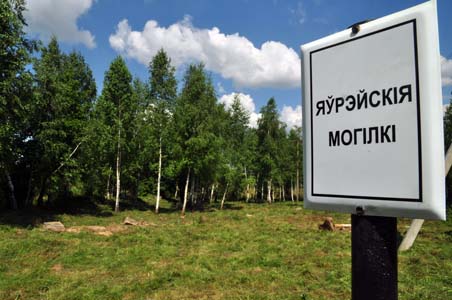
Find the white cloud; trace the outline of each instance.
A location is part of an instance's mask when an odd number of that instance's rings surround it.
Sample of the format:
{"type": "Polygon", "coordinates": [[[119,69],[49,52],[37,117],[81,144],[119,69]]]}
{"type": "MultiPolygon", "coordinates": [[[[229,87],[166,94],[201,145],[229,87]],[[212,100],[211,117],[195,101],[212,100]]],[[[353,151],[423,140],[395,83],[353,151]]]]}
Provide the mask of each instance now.
{"type": "Polygon", "coordinates": [[[306,22],[307,17],[307,13],[305,8],[302,2],[298,2],[296,8],[291,8],[289,9],[292,15],[296,18],[296,22],[301,25],[306,22]]]}
{"type": "Polygon", "coordinates": [[[219,28],[205,29],[196,28],[192,25],[190,16],[168,27],[161,27],[156,21],[151,20],[146,23],[142,31],[133,31],[126,19],[119,22],[115,33],[111,35],[109,39],[111,47],[122,54],[137,60],[146,66],[160,48],[164,48],[172,60],[176,67],[188,62],[203,62],[208,70],[219,73],[224,78],[232,80],[236,86],[245,87],[274,87],[278,88],[299,87],[301,83],[300,59],[294,50],[279,42],[273,41],[268,41],[262,44],[260,48],[256,48],[251,41],[237,33],[228,35],[221,32],[219,28]]]}
{"type": "Polygon", "coordinates": [[[447,86],[452,85],[452,59],[448,59],[442,56],[441,57],[441,68],[442,84],[443,86],[447,86]]]}
{"type": "Polygon", "coordinates": [[[25,17],[28,24],[28,30],[31,34],[35,34],[44,39],[49,39],[50,35],[55,35],[61,41],[72,43],[81,43],[85,45],[89,48],[93,48],[96,46],[94,37],[90,31],[81,29],[77,25],[77,19],[89,10],[95,0],[27,0],[27,10],[25,13],[25,17]]]}
{"type": "Polygon", "coordinates": [[[255,105],[254,101],[250,95],[241,93],[230,93],[232,94],[223,95],[219,100],[219,102],[224,104],[227,109],[230,108],[233,103],[235,97],[237,96],[243,108],[248,112],[250,117],[249,122],[249,126],[253,128],[257,128],[257,122],[261,115],[261,114],[255,112],[255,105]]]}
{"type": "Polygon", "coordinates": [[[280,115],[280,120],[285,123],[286,123],[289,129],[294,127],[296,126],[301,127],[302,125],[302,109],[301,105],[297,105],[295,109],[293,107],[284,105],[280,115]]]}

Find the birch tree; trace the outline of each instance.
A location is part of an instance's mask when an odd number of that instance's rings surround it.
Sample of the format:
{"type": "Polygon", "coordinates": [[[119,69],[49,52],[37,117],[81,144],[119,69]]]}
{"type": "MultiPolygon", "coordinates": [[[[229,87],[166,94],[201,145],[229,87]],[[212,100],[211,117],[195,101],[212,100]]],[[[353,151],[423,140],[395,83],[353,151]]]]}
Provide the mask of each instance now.
{"type": "Polygon", "coordinates": [[[280,171],[278,167],[281,156],[281,152],[279,146],[281,143],[284,132],[284,128],[278,118],[277,106],[274,98],[270,98],[266,105],[260,109],[261,117],[258,121],[257,135],[258,137],[257,150],[260,172],[260,183],[266,187],[266,199],[268,203],[272,203],[274,199],[273,192],[273,185],[278,176],[280,171]]]}
{"type": "Polygon", "coordinates": [[[250,174],[248,149],[249,143],[246,142],[248,132],[249,114],[242,105],[238,95],[236,95],[231,106],[227,111],[226,120],[223,130],[225,133],[223,137],[225,140],[223,150],[221,153],[223,157],[222,162],[224,165],[221,169],[221,176],[225,191],[222,201],[221,207],[223,207],[226,195],[226,190],[229,195],[235,199],[239,199],[242,197],[242,193],[245,189],[245,198],[248,199],[249,195],[250,182],[247,180],[250,174]]]}
{"type": "MultiPolygon", "coordinates": [[[[216,120],[220,109],[216,102],[215,92],[210,79],[207,75],[202,64],[189,66],[184,77],[184,85],[180,96],[177,100],[174,115],[174,134],[176,138],[176,142],[174,146],[177,154],[174,161],[175,165],[173,168],[176,169],[180,179],[181,189],[185,192],[181,195],[182,205],[182,215],[184,215],[187,207],[188,195],[188,186],[192,183],[198,182],[198,186],[206,184],[210,181],[210,177],[215,171],[218,165],[220,146],[221,145],[216,120]]],[[[195,185],[193,189],[196,190],[195,185]]]]}
{"type": "Polygon", "coordinates": [[[159,207],[161,195],[161,186],[162,168],[165,144],[169,141],[169,123],[174,112],[175,101],[177,94],[177,82],[174,75],[175,69],[171,64],[171,60],[162,48],[153,58],[149,65],[150,81],[150,92],[151,106],[148,108],[151,113],[150,119],[157,142],[158,146],[158,160],[157,183],[157,187],[155,213],[159,213],[159,207]]]}
{"type": "Polygon", "coordinates": [[[109,68],[105,74],[103,89],[98,103],[99,109],[103,110],[103,123],[107,125],[107,128],[111,128],[110,137],[115,146],[114,153],[114,159],[113,166],[115,170],[116,185],[115,186],[115,212],[119,212],[119,206],[121,187],[121,177],[122,157],[127,149],[126,130],[132,122],[134,114],[134,106],[132,106],[132,77],[123,59],[119,56],[112,61],[109,68]]]}

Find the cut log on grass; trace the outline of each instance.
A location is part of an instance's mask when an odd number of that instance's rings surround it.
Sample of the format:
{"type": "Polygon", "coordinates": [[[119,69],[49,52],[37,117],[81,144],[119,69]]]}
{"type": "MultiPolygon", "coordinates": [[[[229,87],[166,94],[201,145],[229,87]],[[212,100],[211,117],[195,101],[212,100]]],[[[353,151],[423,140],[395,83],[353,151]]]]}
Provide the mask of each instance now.
{"type": "Polygon", "coordinates": [[[335,229],[342,230],[350,230],[351,228],[351,224],[334,224],[335,229]]]}
{"type": "Polygon", "coordinates": [[[102,226],[94,226],[90,225],[92,226],[84,226],[82,227],[88,231],[95,232],[100,232],[107,231],[106,227],[102,226]]]}
{"type": "Polygon", "coordinates": [[[153,223],[148,223],[144,221],[138,221],[133,219],[129,217],[126,217],[123,222],[123,225],[140,226],[157,226],[157,224],[153,223]]]}
{"type": "Polygon", "coordinates": [[[57,222],[44,222],[42,228],[46,230],[57,232],[63,232],[65,231],[65,227],[61,222],[55,221],[57,222]]]}
{"type": "Polygon", "coordinates": [[[329,217],[327,217],[326,219],[325,217],[324,223],[323,223],[319,225],[319,229],[330,231],[334,231],[335,227],[334,225],[333,218],[329,217]]]}
{"type": "Polygon", "coordinates": [[[140,224],[140,222],[129,217],[126,217],[123,222],[124,225],[126,225],[139,226],[140,224]]]}
{"type": "Polygon", "coordinates": [[[96,235],[106,236],[109,237],[113,235],[114,234],[110,231],[98,231],[100,232],[95,232],[96,235]]]}

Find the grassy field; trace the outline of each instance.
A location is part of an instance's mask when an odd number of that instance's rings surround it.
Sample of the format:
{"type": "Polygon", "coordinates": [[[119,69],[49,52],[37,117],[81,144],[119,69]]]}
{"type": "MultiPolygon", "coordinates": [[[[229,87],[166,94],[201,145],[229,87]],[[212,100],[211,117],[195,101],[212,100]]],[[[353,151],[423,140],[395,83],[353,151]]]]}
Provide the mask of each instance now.
{"type": "MultiPolygon", "coordinates": [[[[349,215],[307,211],[302,208],[302,204],[276,203],[272,205],[234,203],[222,211],[212,208],[202,212],[189,213],[182,219],[166,202],[162,214],[156,215],[144,206],[140,210],[132,208],[114,215],[108,205],[101,205],[91,209],[60,213],[48,211],[14,213],[10,212],[0,213],[0,299],[154,299],[350,299],[351,261],[349,231],[319,231],[318,226],[326,216],[333,216],[335,223],[350,223],[349,215]],[[104,226],[112,233],[102,235],[89,231],[56,233],[42,230],[38,224],[50,220],[60,220],[66,227],[88,225],[104,226]],[[148,226],[120,226],[126,216],[148,223],[148,226]]],[[[452,299],[452,223],[450,219],[446,222],[426,222],[414,246],[410,251],[399,254],[399,299],[452,299]]],[[[409,224],[409,220],[399,220],[399,231],[404,233],[409,224]]]]}

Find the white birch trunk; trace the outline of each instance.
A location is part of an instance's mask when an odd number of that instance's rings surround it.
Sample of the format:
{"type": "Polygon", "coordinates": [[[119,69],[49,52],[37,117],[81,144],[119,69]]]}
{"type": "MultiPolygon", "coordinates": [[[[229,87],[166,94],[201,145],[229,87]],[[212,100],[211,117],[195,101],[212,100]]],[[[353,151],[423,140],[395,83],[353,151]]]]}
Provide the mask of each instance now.
{"type": "Polygon", "coordinates": [[[176,187],[174,197],[174,199],[177,199],[178,194],[179,190],[179,188],[176,182],[176,187]]]}
{"type": "Polygon", "coordinates": [[[115,212],[119,212],[119,206],[120,186],[120,157],[121,153],[120,144],[121,131],[121,127],[119,125],[118,132],[118,143],[117,148],[116,167],[116,189],[115,208],[115,212]]]}
{"type": "Polygon", "coordinates": [[[203,186],[201,189],[201,194],[200,203],[203,203],[204,202],[205,194],[205,189],[203,186]]]}
{"type": "Polygon", "coordinates": [[[110,169],[107,180],[106,192],[106,196],[107,200],[110,200],[111,198],[110,188],[111,172],[111,166],[110,169]]]}
{"type": "Polygon", "coordinates": [[[161,173],[162,163],[162,138],[160,135],[159,142],[159,160],[158,171],[157,188],[156,205],[155,209],[155,213],[158,214],[159,212],[160,194],[161,173]]]}
{"type": "Polygon", "coordinates": [[[185,214],[186,207],[188,198],[188,189],[190,178],[190,167],[188,170],[186,182],[184,192],[184,200],[181,215],[184,216],[185,214]]]}
{"type": "Polygon", "coordinates": [[[300,149],[299,151],[300,143],[298,139],[297,141],[297,152],[296,173],[296,199],[297,203],[299,201],[300,193],[300,187],[299,172],[300,164],[299,159],[299,155],[300,149]]]}
{"type": "Polygon", "coordinates": [[[215,184],[212,184],[210,197],[209,202],[211,205],[213,201],[214,192],[215,188],[215,184]]]}
{"type": "Polygon", "coordinates": [[[282,200],[285,202],[286,201],[285,196],[285,191],[284,186],[281,187],[282,191],[282,200]]]}
{"type": "Polygon", "coordinates": [[[291,178],[291,201],[294,202],[294,192],[293,185],[293,181],[291,178]]]}
{"type": "Polygon", "coordinates": [[[250,186],[247,182],[246,193],[246,203],[248,203],[250,198],[250,186]]]}
{"type": "Polygon", "coordinates": [[[268,180],[267,185],[267,201],[269,204],[272,203],[272,193],[271,184],[271,180],[268,180]]]}
{"type": "Polygon", "coordinates": [[[245,179],[247,183],[246,190],[246,203],[250,202],[249,201],[250,195],[250,190],[249,192],[250,186],[248,182],[247,171],[246,167],[244,167],[244,169],[245,179]]]}
{"type": "Polygon", "coordinates": [[[16,210],[18,209],[17,202],[15,195],[15,192],[14,185],[10,176],[9,172],[5,170],[5,175],[7,179],[7,183],[9,188],[10,194],[11,209],[16,210]]]}
{"type": "Polygon", "coordinates": [[[221,210],[223,209],[226,196],[228,188],[228,185],[230,184],[227,183],[222,199],[220,208],[221,210]]]}

